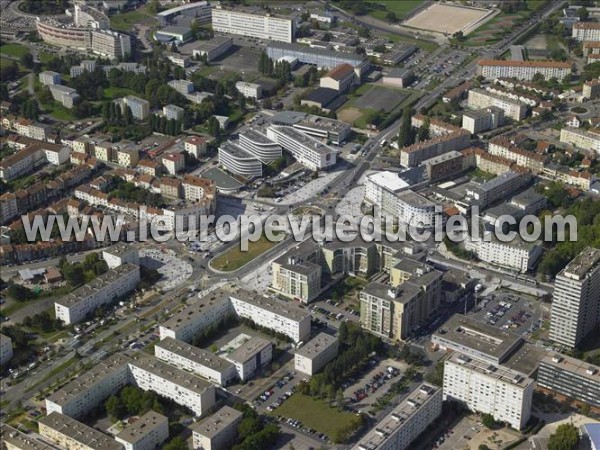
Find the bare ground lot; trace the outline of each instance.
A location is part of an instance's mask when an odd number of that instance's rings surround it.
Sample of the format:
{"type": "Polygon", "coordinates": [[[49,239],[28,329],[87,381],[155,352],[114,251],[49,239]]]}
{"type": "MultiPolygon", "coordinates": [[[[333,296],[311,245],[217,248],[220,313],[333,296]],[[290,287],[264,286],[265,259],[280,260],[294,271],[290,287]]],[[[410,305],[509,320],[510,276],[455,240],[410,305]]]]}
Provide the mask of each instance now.
{"type": "Polygon", "coordinates": [[[369,108],[380,111],[388,112],[393,109],[406,98],[406,95],[401,92],[386,88],[378,87],[373,87],[356,101],[360,103],[360,108],[369,108]]]}
{"type": "Polygon", "coordinates": [[[361,115],[361,112],[358,108],[350,107],[340,110],[337,114],[338,119],[347,123],[353,124],[361,115]]]}
{"type": "Polygon", "coordinates": [[[434,4],[403,23],[404,26],[425,30],[441,33],[446,33],[451,35],[459,31],[467,32],[482,24],[486,18],[490,18],[495,13],[490,10],[449,5],[434,4]]]}

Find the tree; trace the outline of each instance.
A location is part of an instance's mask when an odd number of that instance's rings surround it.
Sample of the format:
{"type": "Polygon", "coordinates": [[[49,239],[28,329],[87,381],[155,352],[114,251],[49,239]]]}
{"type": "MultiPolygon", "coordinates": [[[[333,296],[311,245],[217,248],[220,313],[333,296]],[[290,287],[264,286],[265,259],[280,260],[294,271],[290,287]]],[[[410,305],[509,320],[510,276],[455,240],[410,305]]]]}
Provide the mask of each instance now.
{"type": "Polygon", "coordinates": [[[154,14],[158,13],[159,9],[159,1],[157,0],[152,0],[147,6],[147,10],[149,13],[154,15],[154,14]]]}
{"type": "Polygon", "coordinates": [[[122,419],[126,415],[127,411],[125,407],[121,401],[120,398],[112,394],[106,401],[104,406],[107,413],[110,416],[114,419],[122,419]]]}
{"type": "Polygon", "coordinates": [[[180,437],[178,436],[174,438],[170,441],[170,442],[163,446],[163,450],[188,450],[188,447],[184,440],[180,437]]]}
{"type": "Polygon", "coordinates": [[[325,32],[322,39],[324,42],[330,42],[332,40],[333,36],[330,32],[325,32]]]}
{"type": "Polygon", "coordinates": [[[24,286],[17,284],[11,284],[8,289],[8,295],[15,300],[20,302],[30,300],[34,298],[35,296],[32,290],[24,286]]]}
{"type": "Polygon", "coordinates": [[[388,22],[392,23],[396,23],[398,22],[398,18],[395,12],[391,11],[388,11],[385,17],[388,22]]]}
{"type": "Polygon", "coordinates": [[[421,142],[426,140],[429,139],[430,135],[430,118],[426,117],[423,122],[423,124],[419,129],[417,136],[418,141],[421,142]]]}
{"type": "Polygon", "coordinates": [[[590,14],[588,9],[584,6],[583,6],[577,10],[577,14],[580,20],[580,21],[584,21],[584,22],[588,20],[590,14]]]}
{"type": "Polygon", "coordinates": [[[32,54],[31,53],[27,53],[20,58],[20,61],[23,66],[29,69],[33,68],[34,63],[34,59],[32,54]]]}
{"type": "Polygon", "coordinates": [[[488,445],[483,444],[479,445],[478,450],[492,450],[487,446],[488,445]]]}
{"type": "Polygon", "coordinates": [[[490,413],[486,413],[482,415],[481,420],[482,424],[486,427],[491,429],[492,428],[496,425],[496,422],[493,416],[494,415],[488,414],[490,413]]]}
{"type": "Polygon", "coordinates": [[[401,125],[398,136],[398,142],[399,148],[402,148],[412,144],[412,136],[411,113],[410,108],[406,107],[403,111],[402,116],[402,120],[401,125]]]}
{"type": "Polygon", "coordinates": [[[208,120],[207,125],[207,129],[208,133],[212,136],[217,137],[220,135],[220,125],[218,120],[213,116],[211,116],[208,120]]]}
{"type": "Polygon", "coordinates": [[[538,83],[546,81],[544,75],[538,72],[533,75],[532,80],[533,83],[538,83]]]}
{"type": "Polygon", "coordinates": [[[358,36],[364,38],[369,38],[371,34],[369,28],[362,26],[358,28],[358,36]]]}
{"type": "Polygon", "coordinates": [[[579,435],[577,429],[574,425],[569,423],[570,424],[565,424],[559,425],[555,432],[549,438],[547,446],[548,450],[574,450],[578,447],[579,439],[579,435]]]}
{"type": "Polygon", "coordinates": [[[453,34],[453,36],[457,41],[462,42],[464,39],[464,35],[463,31],[460,31],[460,30],[453,34]]]}

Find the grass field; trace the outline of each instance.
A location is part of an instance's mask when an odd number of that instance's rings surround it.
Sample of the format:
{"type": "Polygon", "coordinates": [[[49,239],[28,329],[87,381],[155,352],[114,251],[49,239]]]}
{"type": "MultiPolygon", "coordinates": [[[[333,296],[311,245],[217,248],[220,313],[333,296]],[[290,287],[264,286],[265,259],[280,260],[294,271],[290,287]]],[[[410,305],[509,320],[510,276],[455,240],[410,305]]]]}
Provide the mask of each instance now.
{"type": "Polygon", "coordinates": [[[213,259],[211,263],[211,267],[217,270],[226,271],[235,271],[251,261],[255,258],[264,253],[279,243],[280,242],[271,242],[263,235],[260,239],[255,242],[248,242],[248,251],[242,251],[238,244],[235,245],[222,254],[213,259]]]}
{"type": "Polygon", "coordinates": [[[49,53],[45,52],[41,52],[38,54],[38,58],[41,63],[46,64],[52,60],[55,56],[49,53]]]}
{"type": "Polygon", "coordinates": [[[104,98],[108,100],[112,100],[130,95],[139,96],[136,92],[126,88],[111,87],[104,89],[104,98]]]}
{"type": "Polygon", "coordinates": [[[29,53],[29,49],[23,45],[17,44],[6,44],[1,46],[0,47],[0,54],[2,54],[10,56],[19,58],[24,55],[29,53]]]}
{"type": "Polygon", "coordinates": [[[417,46],[426,51],[432,52],[440,46],[435,42],[422,39],[411,38],[407,36],[401,35],[387,34],[385,35],[392,43],[400,42],[404,42],[416,45],[417,46]]]}
{"type": "Polygon", "coordinates": [[[141,8],[137,10],[121,14],[116,14],[110,17],[111,24],[111,28],[122,31],[131,31],[134,25],[143,24],[148,25],[152,25],[155,21],[155,17],[151,14],[146,12],[144,8],[141,8]]]}
{"type": "Polygon", "coordinates": [[[407,14],[424,3],[424,0],[375,0],[371,3],[381,4],[385,6],[385,10],[376,9],[372,9],[369,14],[379,19],[384,20],[387,13],[391,11],[395,13],[397,18],[400,19],[404,18],[407,14]]]}
{"type": "Polygon", "coordinates": [[[282,416],[298,420],[308,427],[326,435],[331,438],[336,435],[339,429],[350,426],[354,415],[348,412],[340,411],[331,407],[324,400],[314,399],[297,392],[290,397],[276,410],[276,414],[282,416]]]}

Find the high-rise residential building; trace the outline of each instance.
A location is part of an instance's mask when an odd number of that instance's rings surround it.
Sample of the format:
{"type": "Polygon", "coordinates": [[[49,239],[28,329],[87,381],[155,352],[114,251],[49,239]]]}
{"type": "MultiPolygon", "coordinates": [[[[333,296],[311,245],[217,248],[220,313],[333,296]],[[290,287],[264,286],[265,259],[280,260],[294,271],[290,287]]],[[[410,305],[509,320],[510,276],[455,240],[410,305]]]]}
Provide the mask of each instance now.
{"type": "Polygon", "coordinates": [[[192,431],[193,439],[192,448],[196,450],[224,450],[231,447],[237,438],[237,427],[243,418],[243,413],[235,409],[228,406],[224,406],[207,418],[190,426],[192,431]]]}
{"type": "Polygon", "coordinates": [[[255,336],[247,340],[225,357],[225,359],[234,365],[239,379],[243,382],[253,378],[255,374],[265,366],[271,362],[273,354],[273,344],[269,341],[260,337],[255,336]]]}
{"type": "Polygon", "coordinates": [[[409,448],[411,443],[433,423],[440,415],[442,411],[442,391],[437,387],[423,383],[405,399],[388,415],[371,430],[354,446],[351,450],[403,450],[409,448]]]}
{"type": "Polygon", "coordinates": [[[3,334],[0,334],[0,366],[4,366],[12,359],[13,355],[12,341],[11,338],[3,334]]]}
{"type": "Polygon", "coordinates": [[[54,100],[62,104],[66,108],[73,108],[73,107],[80,97],[76,90],[72,88],[66,86],[60,85],[50,85],[50,91],[52,95],[54,100]]]}
{"type": "Polygon", "coordinates": [[[494,106],[503,110],[505,116],[517,121],[521,120],[525,117],[527,110],[527,106],[525,103],[518,100],[514,100],[480,89],[470,89],[468,96],[468,107],[476,109],[487,108],[494,106]]]}
{"type": "Polygon", "coordinates": [[[465,239],[465,249],[476,253],[477,257],[481,260],[492,264],[492,265],[519,271],[525,273],[533,269],[544,251],[540,241],[529,242],[524,240],[517,236],[512,240],[506,242],[498,239],[493,233],[486,232],[481,239],[475,240],[465,239]]]}
{"type": "Polygon", "coordinates": [[[102,257],[107,264],[109,269],[113,269],[123,264],[128,263],[135,265],[139,265],[139,251],[137,247],[131,244],[119,243],[102,250],[102,257]]]}
{"type": "Polygon", "coordinates": [[[51,71],[44,71],[39,74],[39,81],[44,85],[51,85],[60,84],[61,82],[61,77],[60,73],[55,72],[51,71]]]}
{"type": "Polygon", "coordinates": [[[296,24],[294,19],[276,17],[271,15],[255,14],[241,11],[237,8],[235,9],[225,9],[221,7],[217,7],[212,10],[212,27],[214,31],[218,32],[245,36],[268,40],[285,42],[290,43],[294,41],[296,24]]]}
{"type": "Polygon", "coordinates": [[[495,420],[505,422],[517,430],[521,430],[529,420],[531,413],[533,390],[534,383],[532,379],[516,371],[484,361],[475,359],[460,353],[454,353],[444,364],[443,399],[456,401],[463,404],[472,411],[491,414],[495,420]]]}
{"type": "Polygon", "coordinates": [[[474,134],[484,131],[491,130],[503,125],[504,119],[504,110],[496,106],[492,106],[478,110],[472,111],[467,111],[463,114],[462,127],[474,134]]]}
{"type": "Polygon", "coordinates": [[[313,375],[320,371],[321,369],[338,355],[338,342],[337,338],[325,333],[320,333],[295,352],[295,370],[309,375],[313,375]]]}
{"type": "Polygon", "coordinates": [[[501,60],[480,60],[477,64],[477,75],[482,76],[487,79],[493,79],[505,77],[510,78],[516,78],[520,80],[531,81],[536,74],[540,73],[547,80],[552,78],[563,79],[572,72],[572,66],[569,62],[549,61],[523,61],[501,60]]]}
{"type": "Polygon", "coordinates": [[[259,99],[262,98],[262,85],[255,83],[251,83],[242,81],[238,81],[235,86],[239,93],[243,96],[247,98],[259,99]]]}
{"type": "Polygon", "coordinates": [[[134,118],[139,120],[143,120],[149,117],[150,111],[150,103],[146,100],[130,95],[116,101],[121,105],[121,109],[127,106],[131,109],[132,114],[134,118]]]}
{"type": "Polygon", "coordinates": [[[596,80],[591,80],[584,82],[582,90],[582,94],[585,99],[594,99],[600,95],[600,79],[594,79],[596,80]]]}
{"type": "Polygon", "coordinates": [[[596,22],[580,22],[573,24],[572,33],[572,38],[578,41],[600,41],[600,23],[596,22]]]}
{"type": "Polygon", "coordinates": [[[322,269],[320,265],[310,261],[304,261],[302,258],[294,256],[289,252],[274,260],[271,265],[272,273],[272,281],[271,285],[272,289],[289,298],[297,300],[303,303],[308,303],[315,299],[321,291],[321,279],[322,269]]]}
{"type": "Polygon", "coordinates": [[[126,60],[131,54],[131,41],[128,35],[108,30],[93,30],[91,33],[91,52],[113,59],[117,59],[126,60]]]}
{"type": "Polygon", "coordinates": [[[553,342],[570,349],[576,348],[589,333],[593,331],[600,322],[600,249],[588,247],[577,256],[556,276],[551,313],[550,338],[553,342]]]}
{"type": "Polygon", "coordinates": [[[175,105],[170,104],[168,105],[163,106],[163,114],[167,119],[172,120],[182,120],[184,115],[184,109],[180,107],[175,105]]]}

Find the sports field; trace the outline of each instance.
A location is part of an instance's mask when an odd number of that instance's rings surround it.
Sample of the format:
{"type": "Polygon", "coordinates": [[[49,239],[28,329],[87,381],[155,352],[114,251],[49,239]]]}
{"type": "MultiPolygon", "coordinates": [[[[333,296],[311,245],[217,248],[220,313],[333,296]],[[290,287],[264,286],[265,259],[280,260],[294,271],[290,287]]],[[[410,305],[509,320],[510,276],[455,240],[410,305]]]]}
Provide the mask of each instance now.
{"type": "Polygon", "coordinates": [[[441,4],[434,4],[427,8],[403,23],[403,25],[414,28],[441,33],[445,33],[451,35],[461,30],[466,34],[482,24],[485,20],[493,15],[495,11],[476,8],[458,6],[441,4]]]}

